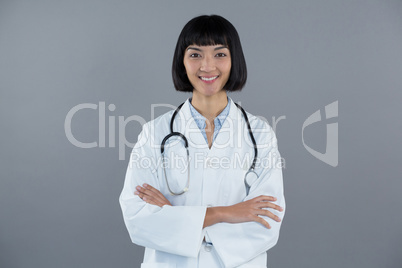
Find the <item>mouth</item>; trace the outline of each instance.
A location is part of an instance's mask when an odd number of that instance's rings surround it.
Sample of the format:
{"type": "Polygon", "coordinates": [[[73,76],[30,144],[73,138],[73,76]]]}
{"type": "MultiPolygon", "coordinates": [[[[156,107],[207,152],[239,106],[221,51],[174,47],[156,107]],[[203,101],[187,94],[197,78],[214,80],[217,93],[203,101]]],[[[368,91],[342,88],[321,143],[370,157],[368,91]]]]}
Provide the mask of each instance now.
{"type": "Polygon", "coordinates": [[[207,77],[203,76],[199,76],[200,79],[205,82],[210,83],[216,80],[219,76],[219,75],[215,76],[207,77]]]}

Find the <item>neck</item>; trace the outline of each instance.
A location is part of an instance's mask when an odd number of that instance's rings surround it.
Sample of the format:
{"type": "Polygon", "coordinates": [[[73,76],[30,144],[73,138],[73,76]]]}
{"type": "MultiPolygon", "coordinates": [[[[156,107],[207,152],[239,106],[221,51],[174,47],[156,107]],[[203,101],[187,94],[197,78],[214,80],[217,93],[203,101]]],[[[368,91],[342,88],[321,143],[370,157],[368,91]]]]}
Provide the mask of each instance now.
{"type": "Polygon", "coordinates": [[[202,115],[209,120],[212,120],[218,116],[224,109],[228,103],[227,95],[225,90],[222,90],[216,94],[212,96],[207,96],[200,94],[196,91],[194,89],[191,103],[196,110],[202,115]]]}

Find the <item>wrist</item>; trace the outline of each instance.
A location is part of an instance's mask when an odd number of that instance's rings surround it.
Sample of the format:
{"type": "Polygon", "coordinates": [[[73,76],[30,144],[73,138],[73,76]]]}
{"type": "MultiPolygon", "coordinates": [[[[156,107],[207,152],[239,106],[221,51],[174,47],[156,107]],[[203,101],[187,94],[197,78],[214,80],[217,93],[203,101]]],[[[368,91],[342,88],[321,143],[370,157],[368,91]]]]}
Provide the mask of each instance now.
{"type": "Polygon", "coordinates": [[[217,223],[228,222],[226,221],[227,217],[227,209],[228,207],[223,206],[219,206],[217,207],[212,207],[208,208],[211,209],[215,219],[215,223],[217,223]]]}
{"type": "Polygon", "coordinates": [[[204,227],[210,226],[215,224],[217,223],[224,222],[225,218],[225,207],[208,207],[206,212],[206,216],[204,222],[204,227]]]}

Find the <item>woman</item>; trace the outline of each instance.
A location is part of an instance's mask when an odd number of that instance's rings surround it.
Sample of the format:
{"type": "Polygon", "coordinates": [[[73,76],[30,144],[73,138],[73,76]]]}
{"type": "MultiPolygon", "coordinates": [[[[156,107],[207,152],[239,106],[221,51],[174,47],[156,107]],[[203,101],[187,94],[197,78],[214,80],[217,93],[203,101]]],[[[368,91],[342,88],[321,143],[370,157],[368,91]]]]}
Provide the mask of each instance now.
{"type": "Polygon", "coordinates": [[[192,97],[175,111],[171,111],[144,125],[137,143],[133,149],[120,201],[126,226],[133,243],[146,247],[142,268],[163,267],[267,267],[266,251],[277,243],[285,206],[281,165],[275,134],[267,123],[252,115],[244,112],[227,96],[227,92],[241,90],[245,83],[247,75],[246,66],[238,34],[232,24],[220,16],[197,16],[187,23],[180,34],[174,54],[172,71],[175,88],[179,91],[192,92],[192,97]],[[247,118],[250,124],[251,134],[247,125],[247,118]],[[188,159],[187,154],[186,143],[188,144],[188,159]]]}

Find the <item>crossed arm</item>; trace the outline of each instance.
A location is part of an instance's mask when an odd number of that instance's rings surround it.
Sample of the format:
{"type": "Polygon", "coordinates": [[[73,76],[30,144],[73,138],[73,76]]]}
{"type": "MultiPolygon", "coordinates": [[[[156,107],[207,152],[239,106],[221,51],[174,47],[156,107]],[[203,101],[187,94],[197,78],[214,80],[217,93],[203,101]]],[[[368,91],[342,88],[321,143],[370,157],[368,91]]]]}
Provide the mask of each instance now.
{"type": "MultiPolygon", "coordinates": [[[[261,195],[252,199],[230,206],[208,207],[206,213],[203,226],[204,228],[221,222],[232,223],[253,222],[257,222],[269,229],[271,228],[268,222],[259,216],[266,216],[280,223],[280,218],[265,208],[271,208],[279,211],[283,211],[283,208],[273,203],[277,198],[270,196],[261,195]]],[[[160,207],[167,205],[171,206],[171,203],[165,198],[161,192],[150,185],[144,184],[141,186],[137,186],[134,194],[139,196],[144,201],[150,204],[156,205],[160,207]]]]}

